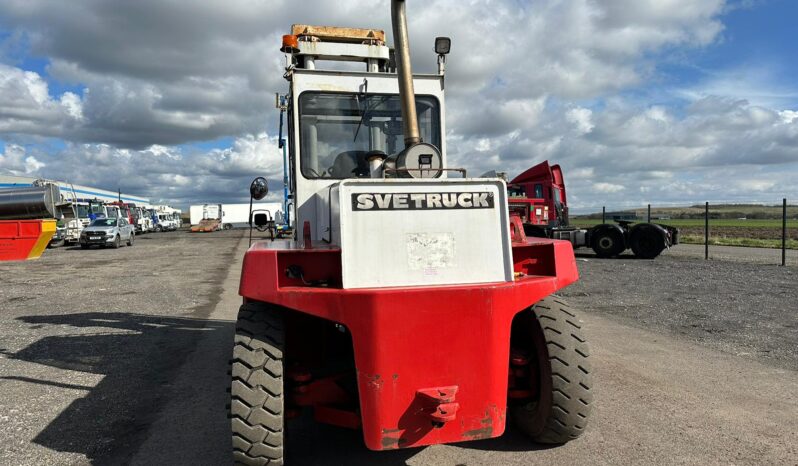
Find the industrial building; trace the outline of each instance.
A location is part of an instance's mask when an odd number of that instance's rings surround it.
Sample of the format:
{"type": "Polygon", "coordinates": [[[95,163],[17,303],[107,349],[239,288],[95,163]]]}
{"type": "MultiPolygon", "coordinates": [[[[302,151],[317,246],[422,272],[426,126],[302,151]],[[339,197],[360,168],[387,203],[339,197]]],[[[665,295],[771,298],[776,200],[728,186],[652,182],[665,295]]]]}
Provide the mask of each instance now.
{"type": "MultiPolygon", "coordinates": [[[[62,181],[51,181],[58,185],[64,200],[81,199],[96,199],[105,202],[121,201],[127,203],[133,203],[139,205],[150,206],[150,199],[134,195],[85,186],[70,183],[62,181]]],[[[34,182],[41,178],[4,175],[0,174],[0,189],[9,188],[17,188],[33,186],[34,182]]]]}

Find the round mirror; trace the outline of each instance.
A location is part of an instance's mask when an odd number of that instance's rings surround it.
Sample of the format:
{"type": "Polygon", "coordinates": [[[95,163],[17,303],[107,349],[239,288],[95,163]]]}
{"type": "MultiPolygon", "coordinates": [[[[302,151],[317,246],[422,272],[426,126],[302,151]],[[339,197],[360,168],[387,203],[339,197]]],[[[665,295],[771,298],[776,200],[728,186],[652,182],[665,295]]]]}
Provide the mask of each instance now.
{"type": "Polygon", "coordinates": [[[268,193],[268,185],[267,180],[263,177],[256,177],[252,182],[250,188],[250,193],[252,197],[256,200],[260,200],[264,198],[268,193]]]}

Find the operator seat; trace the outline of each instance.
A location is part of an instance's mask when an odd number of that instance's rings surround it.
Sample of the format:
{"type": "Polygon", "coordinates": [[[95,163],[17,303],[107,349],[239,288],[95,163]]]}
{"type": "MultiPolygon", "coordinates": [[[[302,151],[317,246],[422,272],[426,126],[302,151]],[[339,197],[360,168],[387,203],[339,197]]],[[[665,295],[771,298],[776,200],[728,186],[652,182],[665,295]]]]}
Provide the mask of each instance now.
{"type": "Polygon", "coordinates": [[[329,170],[331,178],[356,178],[369,177],[370,172],[366,158],[367,151],[357,150],[340,152],[335,158],[333,165],[329,170]]]}

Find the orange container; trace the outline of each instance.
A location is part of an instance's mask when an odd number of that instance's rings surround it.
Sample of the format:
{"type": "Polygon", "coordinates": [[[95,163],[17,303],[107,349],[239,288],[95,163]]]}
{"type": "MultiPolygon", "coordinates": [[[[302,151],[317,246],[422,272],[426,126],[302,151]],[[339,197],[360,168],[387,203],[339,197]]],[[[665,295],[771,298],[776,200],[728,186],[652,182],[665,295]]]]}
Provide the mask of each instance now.
{"type": "Polygon", "coordinates": [[[42,220],[0,220],[0,261],[23,260],[39,258],[49,243],[56,231],[56,220],[52,219],[42,220]]]}

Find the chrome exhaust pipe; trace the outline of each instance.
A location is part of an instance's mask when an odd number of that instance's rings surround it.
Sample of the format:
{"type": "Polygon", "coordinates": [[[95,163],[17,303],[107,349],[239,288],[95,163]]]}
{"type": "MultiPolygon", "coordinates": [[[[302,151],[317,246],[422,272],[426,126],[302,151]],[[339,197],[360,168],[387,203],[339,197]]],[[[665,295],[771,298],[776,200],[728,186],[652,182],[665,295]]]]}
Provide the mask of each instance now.
{"type": "Polygon", "coordinates": [[[399,83],[399,89],[404,136],[404,143],[406,148],[421,142],[416,110],[414,88],[412,77],[412,70],[409,47],[409,43],[405,4],[406,0],[392,0],[391,4],[392,14],[392,25],[394,40],[397,72],[399,83]]]}

